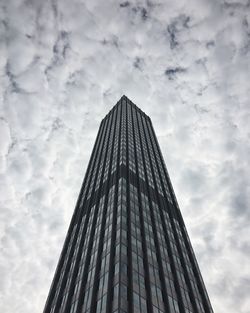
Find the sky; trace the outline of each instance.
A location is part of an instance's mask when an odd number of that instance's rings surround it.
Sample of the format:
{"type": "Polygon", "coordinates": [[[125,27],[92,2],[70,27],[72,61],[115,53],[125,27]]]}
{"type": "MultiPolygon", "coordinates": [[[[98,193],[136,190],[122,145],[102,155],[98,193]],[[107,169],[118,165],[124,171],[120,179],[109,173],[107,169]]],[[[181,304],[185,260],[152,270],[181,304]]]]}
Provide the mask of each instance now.
{"type": "Polygon", "coordinates": [[[249,165],[250,145],[250,86],[249,82],[250,64],[250,1],[212,0],[107,1],[93,0],[9,0],[0,2],[0,200],[0,312],[38,313],[42,312],[59,256],[101,120],[124,94],[151,117],[180,207],[191,239],[213,308],[216,313],[250,313],[250,241],[250,174],[249,165]]]}

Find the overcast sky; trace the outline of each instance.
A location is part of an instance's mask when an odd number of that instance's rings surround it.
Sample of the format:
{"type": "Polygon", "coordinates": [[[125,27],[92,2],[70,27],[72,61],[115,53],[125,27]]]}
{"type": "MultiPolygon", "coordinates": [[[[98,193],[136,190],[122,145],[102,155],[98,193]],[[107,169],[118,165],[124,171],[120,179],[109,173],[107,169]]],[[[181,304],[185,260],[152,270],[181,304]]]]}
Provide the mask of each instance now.
{"type": "Polygon", "coordinates": [[[250,1],[192,0],[129,1],[73,0],[1,0],[0,5],[0,179],[1,198],[0,219],[0,311],[6,313],[38,313],[42,312],[62,246],[101,119],[124,94],[151,117],[201,270],[215,313],[250,313],[250,308],[250,241],[250,195],[249,147],[250,131],[250,1]]]}

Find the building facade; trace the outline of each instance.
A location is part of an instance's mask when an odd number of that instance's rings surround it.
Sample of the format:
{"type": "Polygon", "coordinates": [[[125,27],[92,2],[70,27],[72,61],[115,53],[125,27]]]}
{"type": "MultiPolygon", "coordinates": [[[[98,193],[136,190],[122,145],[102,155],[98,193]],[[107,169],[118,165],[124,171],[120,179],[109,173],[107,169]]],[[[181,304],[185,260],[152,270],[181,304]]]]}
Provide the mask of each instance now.
{"type": "Polygon", "coordinates": [[[209,313],[213,312],[182,217],[174,193],[150,118],[131,102],[127,97],[123,96],[102,121],[71,222],[43,313],[209,313]]]}

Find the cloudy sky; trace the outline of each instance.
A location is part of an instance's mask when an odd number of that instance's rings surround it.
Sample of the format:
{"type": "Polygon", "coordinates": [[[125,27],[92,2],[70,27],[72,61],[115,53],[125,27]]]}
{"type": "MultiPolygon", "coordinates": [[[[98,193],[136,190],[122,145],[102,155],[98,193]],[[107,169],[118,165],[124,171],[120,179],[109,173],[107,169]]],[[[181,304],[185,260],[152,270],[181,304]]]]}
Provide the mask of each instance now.
{"type": "Polygon", "coordinates": [[[250,313],[250,273],[249,259],[250,253],[250,195],[249,147],[250,135],[250,0],[212,0],[107,1],[95,0],[1,0],[0,5],[0,180],[1,197],[0,218],[0,312],[38,313],[42,312],[54,272],[101,119],[124,93],[151,117],[190,236],[196,253],[215,313],[250,313]]]}

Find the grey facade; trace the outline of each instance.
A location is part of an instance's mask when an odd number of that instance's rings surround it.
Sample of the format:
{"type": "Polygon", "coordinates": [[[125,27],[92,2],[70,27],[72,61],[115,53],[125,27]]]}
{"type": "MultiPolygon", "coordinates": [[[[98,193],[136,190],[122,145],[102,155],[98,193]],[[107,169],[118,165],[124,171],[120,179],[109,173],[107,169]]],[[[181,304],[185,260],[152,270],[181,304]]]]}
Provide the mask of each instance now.
{"type": "Polygon", "coordinates": [[[43,313],[194,313],[209,313],[213,312],[189,239],[175,196],[150,118],[131,102],[127,97],[123,96],[102,121],[68,232],[43,313]]]}

